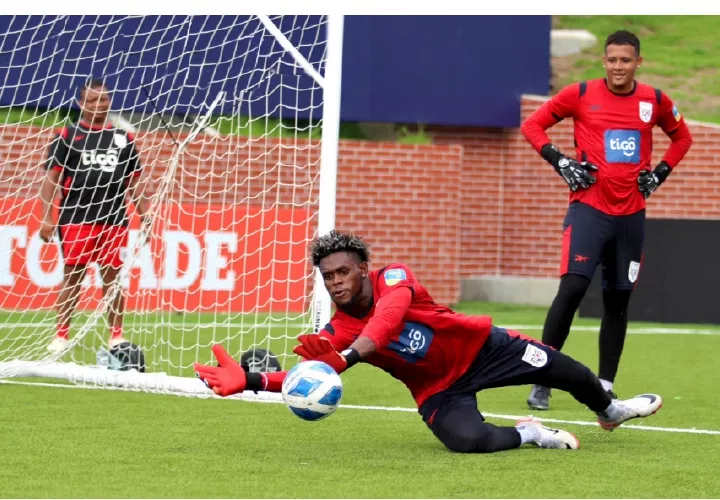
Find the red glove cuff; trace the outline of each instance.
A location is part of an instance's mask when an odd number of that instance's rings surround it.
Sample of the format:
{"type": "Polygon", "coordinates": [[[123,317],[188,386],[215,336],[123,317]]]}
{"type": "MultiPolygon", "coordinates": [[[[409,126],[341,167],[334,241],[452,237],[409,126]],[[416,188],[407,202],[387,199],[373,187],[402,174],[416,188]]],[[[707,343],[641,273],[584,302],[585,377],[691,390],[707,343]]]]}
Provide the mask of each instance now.
{"type": "Polygon", "coordinates": [[[287,371],[280,372],[273,372],[261,373],[264,377],[264,388],[263,390],[271,392],[281,392],[282,388],[282,384],[287,374],[287,371]]]}

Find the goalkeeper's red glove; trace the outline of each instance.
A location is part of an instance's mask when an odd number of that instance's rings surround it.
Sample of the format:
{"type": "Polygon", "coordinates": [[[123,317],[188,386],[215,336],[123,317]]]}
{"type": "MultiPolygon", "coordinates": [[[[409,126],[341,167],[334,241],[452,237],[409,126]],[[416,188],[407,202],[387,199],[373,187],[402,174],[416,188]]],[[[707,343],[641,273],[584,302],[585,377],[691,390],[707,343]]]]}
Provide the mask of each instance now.
{"type": "Polygon", "coordinates": [[[301,356],[307,360],[312,360],[324,362],[334,369],[338,374],[344,371],[348,365],[346,358],[340,353],[336,351],[332,344],[328,339],[316,334],[308,334],[297,337],[300,344],[293,349],[293,352],[301,356]]]}
{"type": "Polygon", "coordinates": [[[225,351],[221,345],[216,344],[212,346],[212,350],[218,362],[218,366],[202,365],[194,362],[194,368],[197,376],[214,392],[219,395],[224,397],[244,391],[247,383],[247,377],[244,369],[225,351]]]}

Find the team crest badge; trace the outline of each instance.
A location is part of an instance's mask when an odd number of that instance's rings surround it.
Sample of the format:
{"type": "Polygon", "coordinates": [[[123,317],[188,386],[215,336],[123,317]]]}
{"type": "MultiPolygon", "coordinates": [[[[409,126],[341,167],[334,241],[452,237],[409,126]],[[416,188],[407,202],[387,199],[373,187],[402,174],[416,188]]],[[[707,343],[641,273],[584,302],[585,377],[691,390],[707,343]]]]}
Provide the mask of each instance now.
{"type": "Polygon", "coordinates": [[[644,123],[648,123],[651,121],[653,110],[653,106],[651,102],[639,102],[639,114],[640,118],[644,123]]]}
{"type": "Polygon", "coordinates": [[[640,267],[640,263],[635,261],[631,261],[629,266],[628,277],[628,278],[631,283],[635,283],[637,279],[639,272],[640,267]]]}
{"type": "Polygon", "coordinates": [[[127,144],[127,139],[125,135],[123,134],[116,133],[115,135],[114,133],[114,142],[116,146],[120,149],[124,149],[127,144]]]}
{"type": "Polygon", "coordinates": [[[547,353],[541,349],[531,344],[527,344],[525,352],[522,358],[523,361],[535,367],[539,368],[545,366],[547,362],[547,353]]]}

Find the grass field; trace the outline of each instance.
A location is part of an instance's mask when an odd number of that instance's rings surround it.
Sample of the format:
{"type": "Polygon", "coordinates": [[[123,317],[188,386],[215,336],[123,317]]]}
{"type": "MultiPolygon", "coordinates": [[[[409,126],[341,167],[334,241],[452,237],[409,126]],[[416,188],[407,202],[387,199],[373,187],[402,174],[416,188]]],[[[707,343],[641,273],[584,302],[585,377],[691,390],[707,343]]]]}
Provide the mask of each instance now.
{"type": "MultiPolygon", "coordinates": [[[[447,452],[424,426],[403,385],[373,367],[359,366],[343,374],[345,389],[341,408],[329,419],[312,423],[295,418],[283,405],[214,399],[197,399],[103,390],[57,388],[0,383],[0,442],[4,451],[0,475],[0,497],[85,498],[228,498],[376,498],[545,497],[568,498],[716,498],[720,488],[717,465],[720,461],[720,426],[717,399],[713,397],[718,375],[716,354],[720,349],[720,328],[706,325],[669,325],[631,324],[616,389],[621,398],[652,390],[664,396],[664,407],[657,415],[609,433],[594,425],[593,415],[565,393],[554,394],[551,411],[537,416],[563,421],[556,424],[575,433],[582,443],[579,451],[542,450],[527,448],[491,455],[460,455],[447,452]]],[[[209,344],[213,339],[212,327],[192,327],[224,318],[188,316],[165,318],[179,324],[154,327],[154,338],[162,338],[165,347],[154,347],[150,334],[142,341],[150,360],[162,359],[164,351],[188,348],[178,366],[209,359],[209,348],[192,349],[194,343],[209,344]]],[[[492,423],[507,425],[529,412],[524,403],[528,387],[514,387],[481,392],[478,405],[492,423]]],[[[524,326],[527,334],[539,336],[546,309],[463,302],[457,310],[491,314],[499,326],[524,326]]],[[[565,351],[595,369],[597,365],[597,319],[578,319],[565,351]]],[[[28,318],[6,315],[0,319],[0,339],[13,336],[12,323],[28,318]]],[[[264,318],[232,318],[233,324],[264,323],[264,318]]],[[[279,352],[293,344],[279,338],[271,346],[279,352]]],[[[43,322],[46,335],[49,323],[34,315],[31,322],[43,322]]],[[[226,337],[220,329],[214,338],[226,337]]],[[[230,349],[239,352],[240,343],[230,349]]],[[[282,337],[283,329],[272,334],[282,337]]]]}
{"type": "Polygon", "coordinates": [[[645,58],[637,74],[638,80],[663,89],[668,93],[687,117],[692,119],[720,123],[720,87],[718,83],[718,69],[720,65],[720,38],[717,33],[720,16],[558,16],[554,18],[556,28],[567,29],[586,29],[597,37],[597,44],[579,55],[553,59],[553,68],[561,85],[579,80],[604,77],[604,70],[600,62],[605,39],[609,34],[619,29],[627,29],[637,34],[641,41],[641,55],[645,58]]]}

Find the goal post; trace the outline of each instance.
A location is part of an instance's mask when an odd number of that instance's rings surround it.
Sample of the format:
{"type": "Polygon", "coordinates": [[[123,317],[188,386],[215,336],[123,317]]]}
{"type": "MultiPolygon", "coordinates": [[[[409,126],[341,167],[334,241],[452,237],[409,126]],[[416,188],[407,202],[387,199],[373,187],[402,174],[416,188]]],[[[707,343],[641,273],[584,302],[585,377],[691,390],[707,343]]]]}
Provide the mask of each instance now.
{"type": "MultiPolygon", "coordinates": [[[[292,351],[297,335],[318,330],[329,320],[331,301],[308,258],[310,241],[334,228],[342,67],[343,15],[320,16],[6,16],[0,22],[0,65],[6,76],[0,83],[0,155],[4,164],[0,194],[0,378],[35,377],[66,379],[76,384],[198,396],[210,394],[194,376],[192,364],[212,362],[211,345],[219,342],[237,359],[252,353],[287,369],[298,360],[292,351]],[[77,89],[89,76],[103,77],[111,89],[111,124],[130,132],[139,152],[143,174],[151,187],[151,227],[146,241],[140,219],[129,209],[129,233],[120,278],[103,297],[101,272],[96,263],[88,266],[71,325],[69,349],[56,354],[46,350],[56,330],[56,305],[63,278],[63,246],[59,240],[44,244],[38,237],[40,222],[38,200],[49,145],[58,130],[78,123],[77,89]],[[118,371],[97,365],[109,338],[108,313],[114,308],[113,293],[125,297],[123,336],[144,352],[146,372],[118,371]]],[[[70,149],[81,155],[83,146],[70,144],[70,149]]],[[[104,158],[101,152],[86,158],[104,158]]]]}
{"type": "MultiPolygon", "coordinates": [[[[343,15],[329,15],[327,29],[328,37],[325,80],[325,95],[323,115],[325,124],[322,133],[319,198],[318,232],[321,236],[335,229],[337,171],[339,140],[342,68],[342,56],[344,20],[343,15]]],[[[314,285],[314,332],[317,333],[330,321],[331,299],[325,288],[320,271],[316,269],[314,285]]]]}

